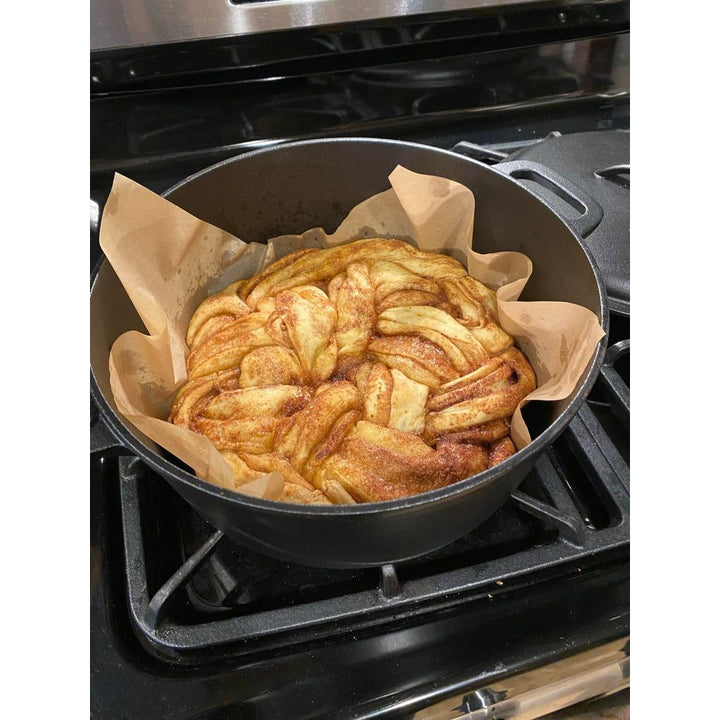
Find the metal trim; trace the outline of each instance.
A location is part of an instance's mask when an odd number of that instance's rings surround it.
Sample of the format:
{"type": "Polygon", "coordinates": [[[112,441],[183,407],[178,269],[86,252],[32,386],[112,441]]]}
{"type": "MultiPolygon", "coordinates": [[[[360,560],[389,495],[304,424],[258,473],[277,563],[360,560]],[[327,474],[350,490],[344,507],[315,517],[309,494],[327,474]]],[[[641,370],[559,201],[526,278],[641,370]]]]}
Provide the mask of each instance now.
{"type": "MultiPolygon", "coordinates": [[[[463,10],[486,9],[508,6],[537,4],[543,0],[366,0],[359,2],[352,0],[266,0],[251,2],[224,0],[211,0],[205,3],[194,0],[167,0],[157,3],[140,0],[91,0],[90,50],[94,51],[232,36],[243,36],[279,31],[382,20],[428,14],[444,14],[463,10]]],[[[578,0],[565,0],[562,5],[572,4],[578,0]]]]}

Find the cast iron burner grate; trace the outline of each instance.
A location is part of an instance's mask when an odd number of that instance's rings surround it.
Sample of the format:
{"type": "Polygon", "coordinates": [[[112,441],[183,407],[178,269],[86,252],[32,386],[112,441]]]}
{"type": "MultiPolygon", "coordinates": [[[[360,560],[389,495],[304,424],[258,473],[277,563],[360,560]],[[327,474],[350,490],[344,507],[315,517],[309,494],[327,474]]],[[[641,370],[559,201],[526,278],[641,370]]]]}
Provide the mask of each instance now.
{"type": "Polygon", "coordinates": [[[118,457],[129,602],[134,628],[143,645],[157,657],[195,664],[261,651],[276,650],[333,637],[376,632],[390,622],[395,628],[433,613],[433,617],[572,574],[589,572],[627,553],[629,545],[629,469],[627,447],[629,411],[629,339],[615,337],[630,329],[624,318],[613,315],[608,355],[600,377],[583,407],[557,441],[547,451],[508,502],[475,531],[448,546],[423,557],[379,568],[332,570],[305,567],[276,560],[239,546],[204,521],[169,485],[134,456],[118,457]]]}

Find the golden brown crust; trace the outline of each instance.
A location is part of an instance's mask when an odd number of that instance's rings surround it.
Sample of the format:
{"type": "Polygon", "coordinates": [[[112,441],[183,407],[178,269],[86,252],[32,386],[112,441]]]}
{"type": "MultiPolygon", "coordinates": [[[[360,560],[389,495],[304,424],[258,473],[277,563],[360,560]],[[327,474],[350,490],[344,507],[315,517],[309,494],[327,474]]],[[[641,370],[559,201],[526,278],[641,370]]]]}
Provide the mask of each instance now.
{"type": "Polygon", "coordinates": [[[443,487],[503,462],[517,450],[509,436],[510,418],[521,400],[536,387],[535,373],[523,354],[498,324],[496,294],[468,275],[460,263],[444,255],[423,252],[400,240],[370,239],[322,250],[304,249],[283,257],[249,280],[239,281],[201,303],[188,327],[188,382],[177,392],[169,420],[209,437],[231,466],[238,487],[273,470],[282,474],[286,482],[281,501],[309,504],[349,503],[397,499],[443,487]]]}

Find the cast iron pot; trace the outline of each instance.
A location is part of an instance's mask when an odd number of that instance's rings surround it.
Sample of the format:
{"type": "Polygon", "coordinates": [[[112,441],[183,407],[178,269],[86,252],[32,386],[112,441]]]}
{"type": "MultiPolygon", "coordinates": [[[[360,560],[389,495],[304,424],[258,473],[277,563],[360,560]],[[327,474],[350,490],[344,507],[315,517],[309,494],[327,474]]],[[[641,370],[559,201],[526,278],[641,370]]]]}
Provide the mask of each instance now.
{"type": "MultiPolygon", "coordinates": [[[[512,173],[528,178],[527,169],[509,167],[508,174],[457,153],[399,141],[349,138],[296,142],[255,151],[221,162],[186,179],[164,193],[165,197],[190,213],[245,240],[262,242],[278,234],[299,233],[318,225],[331,232],[357,203],[389,187],[388,176],[398,164],[417,172],[447,177],[470,187],[476,198],[474,248],[482,253],[514,249],[531,257],[535,268],[522,296],[523,300],[554,300],[578,303],[595,312],[607,333],[608,313],[605,290],[596,265],[581,239],[601,210],[577,188],[555,176],[545,181],[572,195],[585,210],[577,220],[565,221],[548,203],[531,193],[512,173]]],[[[277,558],[307,565],[334,568],[376,566],[425,554],[466,534],[493,514],[511,495],[549,444],[558,436],[579,409],[596,378],[603,359],[605,343],[601,341],[588,368],[569,398],[551,403],[530,403],[524,414],[535,440],[501,465],[442,489],[400,500],[345,506],[300,506],[246,497],[204,482],[142,434],[118,413],[110,390],[108,364],[110,346],[119,335],[131,328],[146,331],[109,263],[102,260],[91,288],[91,391],[104,425],[116,442],[166,479],[203,517],[238,543],[277,558]]]]}

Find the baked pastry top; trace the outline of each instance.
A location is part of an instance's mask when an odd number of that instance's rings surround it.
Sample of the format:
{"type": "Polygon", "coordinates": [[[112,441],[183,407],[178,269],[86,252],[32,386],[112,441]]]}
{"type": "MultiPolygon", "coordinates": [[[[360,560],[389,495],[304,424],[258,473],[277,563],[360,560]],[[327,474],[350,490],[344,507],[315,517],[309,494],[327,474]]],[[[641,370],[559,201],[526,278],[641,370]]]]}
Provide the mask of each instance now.
{"type": "Polygon", "coordinates": [[[449,485],[500,463],[517,451],[509,435],[510,418],[521,400],[536,387],[536,377],[528,360],[499,325],[495,293],[468,275],[461,263],[447,256],[421,251],[401,240],[369,239],[327,249],[302,249],[282,258],[252,277],[235,283],[200,303],[188,326],[188,380],[174,398],[169,420],[208,437],[231,466],[237,487],[275,469],[286,478],[281,501],[314,504],[380,501],[405,497],[449,485]]]}

